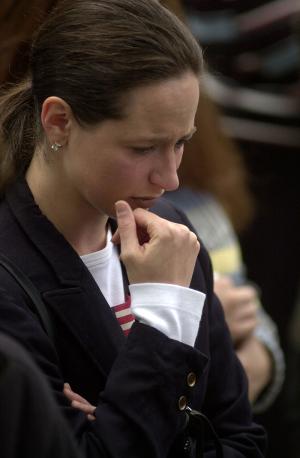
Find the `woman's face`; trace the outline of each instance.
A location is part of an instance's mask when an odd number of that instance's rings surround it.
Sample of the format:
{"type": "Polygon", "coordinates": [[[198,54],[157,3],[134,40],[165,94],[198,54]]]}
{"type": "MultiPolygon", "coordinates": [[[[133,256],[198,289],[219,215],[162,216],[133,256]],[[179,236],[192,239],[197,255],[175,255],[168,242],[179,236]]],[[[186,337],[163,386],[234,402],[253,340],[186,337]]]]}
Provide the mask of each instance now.
{"type": "Polygon", "coordinates": [[[92,128],[83,128],[73,122],[67,146],[63,154],[63,177],[65,185],[76,194],[76,200],[80,199],[82,204],[86,204],[100,212],[110,216],[114,215],[114,203],[119,199],[125,200],[134,208],[148,208],[154,204],[155,199],[166,191],[175,190],[178,186],[177,170],[181,161],[185,143],[194,132],[194,121],[199,95],[199,83],[197,77],[189,72],[183,76],[133,90],[125,99],[125,117],[121,120],[107,120],[92,128]]]}

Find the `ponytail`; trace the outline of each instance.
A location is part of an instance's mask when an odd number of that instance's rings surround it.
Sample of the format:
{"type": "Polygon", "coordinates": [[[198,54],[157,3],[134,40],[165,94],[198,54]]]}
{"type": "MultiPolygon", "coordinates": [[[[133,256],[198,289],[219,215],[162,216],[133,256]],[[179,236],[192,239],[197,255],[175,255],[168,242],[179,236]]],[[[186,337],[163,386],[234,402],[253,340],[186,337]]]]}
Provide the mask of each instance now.
{"type": "Polygon", "coordinates": [[[25,172],[29,164],[33,154],[35,144],[34,125],[34,102],[31,87],[31,81],[25,80],[12,88],[0,97],[0,195],[3,193],[7,185],[19,175],[25,172]]]}

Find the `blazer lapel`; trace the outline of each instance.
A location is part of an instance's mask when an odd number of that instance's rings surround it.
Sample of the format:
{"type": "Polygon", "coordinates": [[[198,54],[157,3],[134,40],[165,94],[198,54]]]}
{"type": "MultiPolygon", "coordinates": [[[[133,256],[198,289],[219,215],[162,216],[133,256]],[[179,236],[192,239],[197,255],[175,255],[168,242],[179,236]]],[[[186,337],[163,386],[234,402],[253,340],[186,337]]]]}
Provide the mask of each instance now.
{"type": "Polygon", "coordinates": [[[53,290],[43,293],[43,297],[45,302],[60,319],[71,332],[75,338],[86,352],[89,358],[93,361],[104,376],[107,376],[116,357],[121,348],[124,344],[125,338],[120,326],[113,312],[105,300],[101,292],[96,285],[89,285],[89,293],[86,292],[86,288],[76,287],[68,287],[64,289],[53,290]]]}
{"type": "MultiPolygon", "coordinates": [[[[100,370],[107,375],[120,348],[125,343],[125,338],[115,315],[108,304],[90,273],[78,255],[62,235],[42,213],[37,205],[25,180],[21,179],[13,185],[6,195],[7,201],[25,236],[25,243],[28,244],[28,238],[35,249],[35,261],[27,268],[26,273],[40,291],[45,302],[68,328],[100,370]],[[45,282],[41,291],[41,283],[36,280],[42,277],[45,282]]],[[[18,263],[22,269],[22,259],[18,263]]]]}

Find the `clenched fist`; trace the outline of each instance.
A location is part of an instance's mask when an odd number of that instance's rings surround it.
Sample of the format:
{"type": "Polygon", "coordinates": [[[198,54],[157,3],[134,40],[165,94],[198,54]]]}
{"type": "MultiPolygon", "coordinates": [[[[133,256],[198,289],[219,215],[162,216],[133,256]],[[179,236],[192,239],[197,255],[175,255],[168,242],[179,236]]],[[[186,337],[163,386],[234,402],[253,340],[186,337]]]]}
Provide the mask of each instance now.
{"type": "Polygon", "coordinates": [[[165,283],[189,287],[197,256],[200,249],[200,245],[196,235],[183,225],[170,222],[146,210],[139,208],[133,211],[127,202],[123,201],[119,201],[115,203],[118,226],[118,235],[115,234],[112,240],[115,244],[119,240],[121,244],[121,259],[125,265],[130,283],[165,283]],[[138,231],[146,235],[143,242],[139,242],[138,231]]]}

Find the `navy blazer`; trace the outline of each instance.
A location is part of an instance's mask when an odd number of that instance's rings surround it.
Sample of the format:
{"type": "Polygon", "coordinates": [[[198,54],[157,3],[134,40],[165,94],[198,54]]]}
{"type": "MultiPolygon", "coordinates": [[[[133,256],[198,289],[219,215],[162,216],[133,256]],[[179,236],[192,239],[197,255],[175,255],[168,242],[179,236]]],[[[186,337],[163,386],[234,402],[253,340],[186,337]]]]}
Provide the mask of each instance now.
{"type": "MultiPolygon", "coordinates": [[[[213,293],[211,265],[205,247],[201,247],[191,284],[192,288],[207,294],[195,348],[170,339],[152,327],[136,322],[127,339],[123,334],[115,316],[89,272],[78,255],[36,205],[25,180],[21,179],[10,187],[0,205],[0,250],[25,272],[39,291],[51,315],[55,330],[55,347],[51,342],[35,314],[30,310],[27,297],[5,270],[0,268],[0,330],[18,340],[31,354],[50,382],[57,401],[72,427],[86,457],[141,458],[153,458],[193,456],[186,434],[186,413],[179,408],[180,400],[185,395],[189,406],[203,412],[212,422],[222,442],[225,457],[263,457],[266,435],[261,427],[253,424],[247,396],[247,385],[244,373],[235,355],[221,307],[213,293]],[[72,408],[62,392],[64,382],[69,382],[72,388],[97,406],[95,422],[87,421],[84,414],[72,408]],[[196,376],[196,384],[190,387],[187,378],[192,371],[196,376]]],[[[170,220],[191,226],[185,216],[162,199],[152,211],[170,220]]],[[[207,438],[205,448],[208,457],[215,456],[213,443],[207,438]]]]}

